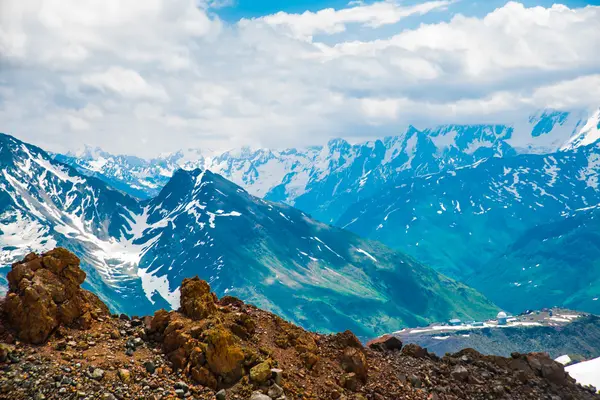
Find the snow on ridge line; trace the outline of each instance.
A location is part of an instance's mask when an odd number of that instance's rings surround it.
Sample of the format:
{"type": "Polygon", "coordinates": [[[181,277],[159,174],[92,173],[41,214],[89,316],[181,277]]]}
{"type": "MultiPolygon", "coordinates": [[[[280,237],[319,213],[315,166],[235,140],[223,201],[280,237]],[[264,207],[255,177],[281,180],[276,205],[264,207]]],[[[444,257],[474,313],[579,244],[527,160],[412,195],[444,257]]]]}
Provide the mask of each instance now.
{"type": "Polygon", "coordinates": [[[377,259],[373,256],[364,250],[360,248],[356,248],[355,251],[364,255],[371,259],[372,261],[377,262],[377,259]]]}
{"type": "Polygon", "coordinates": [[[600,357],[595,359],[594,359],[569,366],[564,369],[569,373],[569,375],[572,377],[579,383],[583,385],[590,385],[594,386],[598,390],[600,387],[600,357]]]}
{"type": "Polygon", "coordinates": [[[566,365],[570,363],[572,361],[569,355],[562,355],[553,360],[561,364],[566,365]]]}

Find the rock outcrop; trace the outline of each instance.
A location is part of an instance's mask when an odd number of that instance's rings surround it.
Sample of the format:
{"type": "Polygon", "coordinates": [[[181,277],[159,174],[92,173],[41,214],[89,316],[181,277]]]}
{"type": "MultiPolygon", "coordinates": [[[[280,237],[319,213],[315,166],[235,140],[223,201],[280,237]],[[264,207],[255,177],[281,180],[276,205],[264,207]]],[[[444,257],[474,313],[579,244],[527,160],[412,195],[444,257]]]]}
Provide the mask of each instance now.
{"type": "Polygon", "coordinates": [[[58,248],[41,255],[29,254],[23,261],[12,265],[12,269],[7,276],[9,291],[3,306],[9,325],[14,328],[19,338],[26,342],[37,344],[45,342],[50,334],[60,326],[71,326],[88,329],[95,318],[108,315],[108,308],[92,293],[80,288],[86,277],[85,273],[80,267],[80,260],[73,254],[62,248],[58,248]]]}
{"type": "Polygon", "coordinates": [[[160,399],[193,398],[197,400],[257,399],[270,400],[375,400],[404,399],[408,400],[551,399],[589,400],[598,399],[591,388],[583,388],[565,373],[564,367],[542,353],[514,354],[509,358],[482,355],[470,348],[441,358],[416,345],[404,345],[391,338],[378,339],[365,348],[352,332],[324,335],[308,332],[274,315],[231,297],[218,300],[207,283],[198,278],[184,279],[181,289],[181,307],[179,311],[158,311],[151,317],[108,316],[106,308],[96,297],[80,288],[85,276],[76,257],[63,249],[57,249],[39,256],[30,255],[22,262],[15,264],[9,276],[10,291],[5,301],[3,318],[0,322],[0,399],[22,400],[27,399],[160,399]],[[41,344],[36,346],[13,340],[13,333],[24,341],[41,344]]]}
{"type": "Polygon", "coordinates": [[[374,350],[383,351],[388,351],[401,350],[403,344],[401,340],[397,337],[392,335],[386,335],[372,340],[367,343],[368,347],[374,350]]]}

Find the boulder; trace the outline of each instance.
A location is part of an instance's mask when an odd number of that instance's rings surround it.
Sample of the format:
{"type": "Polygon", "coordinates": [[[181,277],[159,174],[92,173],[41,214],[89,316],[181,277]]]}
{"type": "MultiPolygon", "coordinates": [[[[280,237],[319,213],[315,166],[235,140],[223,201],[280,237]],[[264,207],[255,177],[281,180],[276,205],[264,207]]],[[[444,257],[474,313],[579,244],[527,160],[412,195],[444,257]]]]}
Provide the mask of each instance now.
{"type": "Polygon", "coordinates": [[[368,374],[368,369],[367,360],[363,352],[356,348],[348,347],[344,352],[342,356],[341,363],[342,368],[348,373],[355,373],[356,375],[363,383],[366,382],[368,374]]]}
{"type": "Polygon", "coordinates": [[[351,331],[347,330],[345,331],[334,335],[333,339],[336,344],[341,348],[352,347],[362,349],[363,346],[359,339],[351,331]]]}
{"type": "Polygon", "coordinates": [[[195,367],[191,369],[191,376],[194,381],[199,384],[206,387],[210,388],[214,390],[217,388],[217,380],[213,374],[207,369],[203,367],[195,367]]]}
{"type": "Polygon", "coordinates": [[[181,307],[180,311],[188,317],[194,320],[201,320],[215,314],[217,309],[216,305],[217,299],[215,294],[210,292],[210,287],[206,281],[202,280],[196,276],[193,278],[187,278],[183,280],[180,291],[181,295],[181,307]]]}
{"type": "Polygon", "coordinates": [[[402,348],[402,355],[407,356],[409,356],[415,358],[425,358],[429,356],[427,349],[421,347],[421,346],[411,343],[402,348]]]}
{"type": "Polygon", "coordinates": [[[460,365],[459,365],[455,367],[451,373],[451,375],[455,380],[463,382],[467,381],[469,377],[469,372],[464,366],[460,365]]]}
{"type": "Polygon", "coordinates": [[[395,336],[391,335],[385,335],[375,339],[367,343],[368,347],[374,350],[381,351],[386,351],[401,350],[403,344],[401,340],[395,336]]]}
{"type": "Polygon", "coordinates": [[[5,303],[5,310],[8,322],[16,331],[19,338],[26,342],[37,344],[45,342],[51,333],[62,325],[88,329],[96,318],[109,315],[109,309],[93,294],[80,288],[86,277],[85,273],[80,267],[80,260],[66,249],[57,248],[41,255],[30,253],[23,261],[13,264],[11,271],[7,275],[9,290],[5,303]]]}
{"type": "Polygon", "coordinates": [[[250,377],[251,381],[257,384],[263,384],[268,381],[272,374],[270,365],[266,361],[251,368],[249,372],[250,377]]]}
{"type": "Polygon", "coordinates": [[[566,373],[563,365],[553,360],[545,353],[531,353],[526,356],[526,360],[533,371],[538,375],[557,385],[564,385],[568,382],[566,373]]]}
{"type": "Polygon", "coordinates": [[[354,373],[348,373],[343,375],[340,379],[340,386],[349,390],[355,392],[358,390],[359,384],[359,380],[356,374],[354,373]]]}
{"type": "Polygon", "coordinates": [[[229,383],[236,382],[242,375],[242,365],[245,357],[242,348],[237,344],[233,335],[221,325],[210,329],[206,333],[206,343],[207,345],[205,355],[208,368],[216,375],[222,377],[224,382],[229,383]]]}

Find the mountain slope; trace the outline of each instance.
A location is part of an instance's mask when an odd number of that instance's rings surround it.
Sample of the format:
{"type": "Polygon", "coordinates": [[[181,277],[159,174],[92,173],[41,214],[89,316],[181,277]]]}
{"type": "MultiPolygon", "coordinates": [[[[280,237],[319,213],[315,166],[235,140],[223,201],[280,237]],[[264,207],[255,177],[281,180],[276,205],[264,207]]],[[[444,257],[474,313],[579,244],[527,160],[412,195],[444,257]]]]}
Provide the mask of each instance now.
{"type": "Polygon", "coordinates": [[[204,158],[199,150],[192,149],[171,154],[150,160],[146,160],[135,156],[117,155],[110,154],[98,148],[87,147],[79,153],[55,154],[54,158],[58,161],[70,165],[83,175],[99,178],[111,186],[137,198],[144,199],[155,197],[166,184],[176,170],[180,168],[193,169],[204,165],[204,158]]]}
{"type": "Polygon", "coordinates": [[[84,173],[96,176],[141,198],[154,197],[176,169],[209,169],[242,186],[252,194],[270,200],[292,205],[327,223],[335,223],[349,206],[376,193],[389,182],[469,165],[485,158],[534,153],[545,154],[589,144],[600,137],[598,126],[600,111],[595,113],[542,110],[526,120],[507,125],[448,125],[422,130],[410,127],[400,135],[358,144],[351,144],[341,139],[331,140],[326,146],[278,151],[269,149],[229,151],[213,157],[203,156],[201,151],[188,150],[146,161],[124,156],[112,156],[104,152],[88,150],[78,155],[56,156],[61,160],[77,168],[84,173]]]}
{"type": "Polygon", "coordinates": [[[370,336],[406,325],[419,325],[432,320],[443,320],[449,317],[480,318],[494,312],[495,307],[477,292],[445,277],[415,261],[380,244],[362,239],[348,232],[316,222],[303,213],[288,206],[268,202],[254,197],[236,185],[209,171],[178,171],[156,198],[140,201],[109,188],[99,180],[81,175],[73,169],[54,161],[44,151],[2,134],[0,138],[0,150],[3,173],[0,182],[0,208],[2,264],[9,264],[32,250],[40,251],[59,245],[82,254],[82,264],[92,279],[90,286],[116,311],[141,314],[166,306],[177,307],[179,303],[178,284],[183,277],[197,275],[209,281],[219,294],[234,294],[312,329],[331,331],[352,328],[362,336],[370,336]]]}
{"type": "Polygon", "coordinates": [[[579,316],[577,312],[566,312],[569,310],[560,310],[570,317],[576,317],[572,320],[556,315],[558,310],[554,309],[555,318],[559,321],[554,321],[550,317],[548,322],[529,322],[530,318],[524,315],[518,317],[522,324],[485,327],[458,327],[454,330],[444,331],[440,329],[416,329],[417,333],[412,333],[408,330],[396,333],[404,344],[415,343],[440,356],[467,348],[473,349],[483,354],[509,357],[514,352],[522,353],[541,352],[548,353],[553,360],[562,355],[569,354],[574,358],[586,359],[600,356],[600,317],[593,315],[585,315],[579,316]]]}
{"type": "Polygon", "coordinates": [[[340,399],[354,398],[420,400],[442,399],[478,400],[489,397],[491,381],[496,388],[493,393],[509,393],[512,400],[544,399],[553,397],[575,400],[597,399],[596,390],[584,389],[565,373],[564,367],[544,354],[512,354],[511,358],[486,357],[471,349],[439,358],[414,345],[403,346],[398,342],[392,347],[365,348],[352,332],[324,335],[306,331],[270,313],[229,296],[218,299],[206,282],[194,277],[181,282],[181,308],[177,311],[158,310],[153,316],[127,318],[110,317],[106,306],[90,293],[80,289],[79,283],[86,279],[77,257],[64,249],[56,249],[38,257],[31,255],[13,267],[10,274],[10,292],[0,303],[0,365],[2,369],[0,399],[9,400],[96,398],[165,399],[187,398],[200,400],[229,399],[273,400],[340,399]],[[62,287],[68,288],[70,297],[62,295],[62,287]]]}
{"type": "Polygon", "coordinates": [[[572,213],[566,218],[537,226],[527,231],[510,246],[502,256],[492,262],[469,280],[493,299],[497,301],[500,306],[512,311],[527,308],[559,304],[566,307],[600,314],[600,210],[596,207],[572,213]]]}
{"type": "Polygon", "coordinates": [[[564,219],[570,211],[600,204],[598,181],[600,173],[600,145],[596,144],[571,151],[545,155],[523,155],[507,158],[494,158],[452,171],[401,181],[372,197],[353,205],[337,223],[362,236],[377,240],[395,248],[400,248],[422,261],[454,277],[465,278],[499,256],[520,236],[533,227],[550,221],[564,219]]]}

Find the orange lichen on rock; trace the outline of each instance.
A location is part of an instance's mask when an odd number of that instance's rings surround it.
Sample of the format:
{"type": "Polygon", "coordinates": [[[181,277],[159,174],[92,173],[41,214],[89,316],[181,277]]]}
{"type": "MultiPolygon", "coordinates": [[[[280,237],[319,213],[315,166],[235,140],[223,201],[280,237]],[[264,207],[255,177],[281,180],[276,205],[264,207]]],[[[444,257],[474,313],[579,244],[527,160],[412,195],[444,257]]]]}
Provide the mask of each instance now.
{"type": "Polygon", "coordinates": [[[24,341],[36,344],[43,343],[53,331],[62,325],[67,326],[76,326],[83,329],[88,329],[94,319],[100,316],[109,314],[108,308],[97,296],[80,288],[86,277],[85,273],[80,267],[80,260],[70,252],[62,248],[57,248],[40,256],[32,253],[25,257],[23,261],[12,265],[12,269],[7,275],[9,290],[4,306],[8,322],[16,331],[19,338],[24,341]]]}

